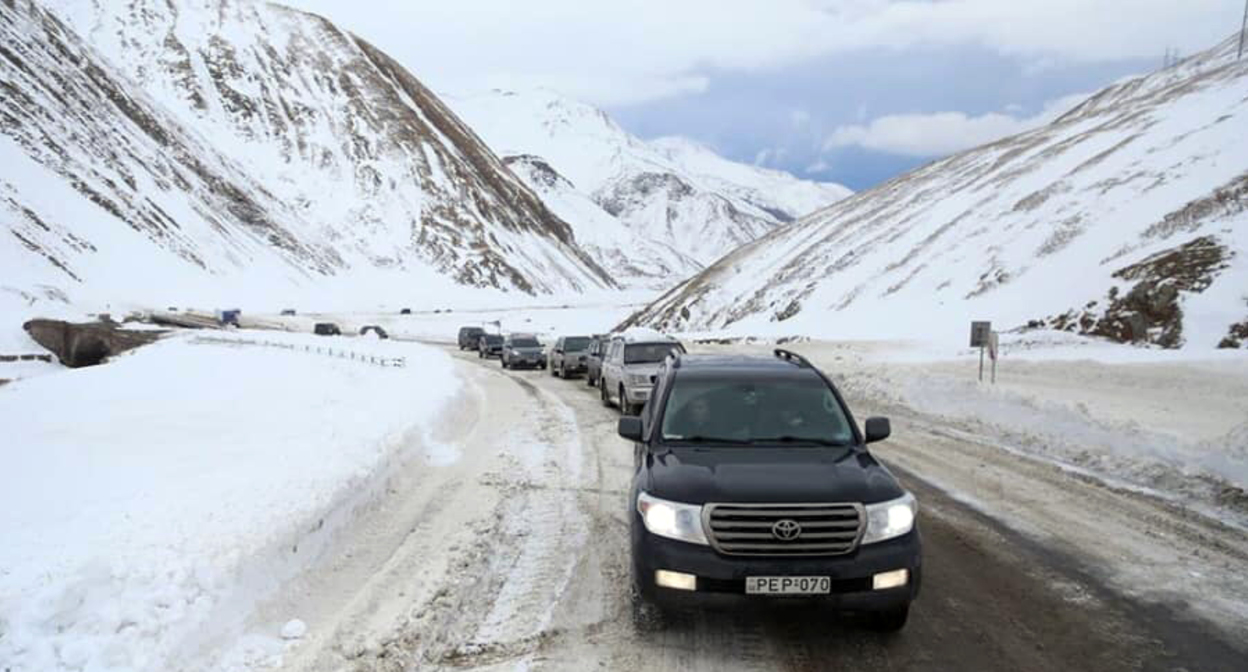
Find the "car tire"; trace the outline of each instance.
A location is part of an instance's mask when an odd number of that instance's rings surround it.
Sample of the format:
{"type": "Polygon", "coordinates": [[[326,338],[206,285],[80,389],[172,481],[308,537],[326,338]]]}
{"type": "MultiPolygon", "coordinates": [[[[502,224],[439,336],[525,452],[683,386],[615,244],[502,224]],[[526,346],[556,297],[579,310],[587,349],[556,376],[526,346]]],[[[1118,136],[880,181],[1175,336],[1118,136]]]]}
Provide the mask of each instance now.
{"type": "Polygon", "coordinates": [[[647,599],[634,587],[631,592],[631,612],[634,629],[640,634],[650,634],[662,632],[666,629],[669,621],[669,616],[666,611],[647,599]]]}
{"type": "Polygon", "coordinates": [[[509,369],[508,364],[505,358],[501,357],[500,358],[500,364],[503,369],[509,369]]]}
{"type": "Polygon", "coordinates": [[[605,380],[599,378],[599,387],[601,402],[604,407],[610,408],[612,404],[606,389],[605,380]]]}
{"type": "Polygon", "coordinates": [[[889,610],[873,613],[869,615],[868,625],[871,630],[883,633],[893,633],[901,631],[906,624],[908,618],[909,608],[908,603],[907,605],[889,610]]]}
{"type": "Polygon", "coordinates": [[[617,388],[618,400],[617,407],[622,415],[629,415],[628,410],[630,407],[623,386],[621,385],[617,388]]]}

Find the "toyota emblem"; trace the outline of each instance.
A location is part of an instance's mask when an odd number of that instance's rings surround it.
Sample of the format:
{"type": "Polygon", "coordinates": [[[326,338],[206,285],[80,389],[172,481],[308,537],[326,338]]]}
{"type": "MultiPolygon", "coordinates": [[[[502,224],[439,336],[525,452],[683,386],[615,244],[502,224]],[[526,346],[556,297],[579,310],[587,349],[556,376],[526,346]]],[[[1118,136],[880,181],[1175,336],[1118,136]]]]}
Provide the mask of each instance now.
{"type": "Polygon", "coordinates": [[[773,535],[778,539],[785,541],[790,541],[800,536],[802,529],[799,523],[792,519],[781,519],[774,524],[771,529],[773,535]]]}

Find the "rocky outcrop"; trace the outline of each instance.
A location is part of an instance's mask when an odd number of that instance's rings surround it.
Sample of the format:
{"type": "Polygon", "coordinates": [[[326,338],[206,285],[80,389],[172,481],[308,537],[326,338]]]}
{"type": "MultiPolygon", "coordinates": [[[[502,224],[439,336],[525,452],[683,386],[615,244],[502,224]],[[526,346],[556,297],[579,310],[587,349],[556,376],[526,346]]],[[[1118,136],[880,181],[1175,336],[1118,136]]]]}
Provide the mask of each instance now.
{"type": "Polygon", "coordinates": [[[111,322],[73,323],[57,320],[33,319],[22,326],[32,339],[55,354],[63,365],[74,368],[96,365],[115,355],[154,342],[166,332],[146,330],[142,331],[126,330],[111,322]]]}
{"type": "Polygon", "coordinates": [[[1135,282],[1124,293],[1116,287],[1110,289],[1104,301],[1091,301],[1080,311],[1072,311],[1044,320],[1031,321],[1029,327],[1045,327],[1107,338],[1121,343],[1148,343],[1168,348],[1179,348],[1183,343],[1181,293],[1199,293],[1208,288],[1218,273],[1228,267],[1228,260],[1234,255],[1213,236],[1204,236],[1120,269],[1112,275],[1116,279],[1135,282]]]}

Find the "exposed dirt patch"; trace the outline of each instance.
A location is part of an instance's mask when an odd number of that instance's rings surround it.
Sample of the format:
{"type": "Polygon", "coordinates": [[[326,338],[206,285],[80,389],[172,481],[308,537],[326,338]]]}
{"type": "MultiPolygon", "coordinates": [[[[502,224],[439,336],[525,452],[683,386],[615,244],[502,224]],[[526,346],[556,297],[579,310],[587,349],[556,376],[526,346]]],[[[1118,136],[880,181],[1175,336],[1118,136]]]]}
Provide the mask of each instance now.
{"type": "Polygon", "coordinates": [[[1212,236],[1204,236],[1174,248],[1153,255],[1139,262],[1120,269],[1112,275],[1117,279],[1134,283],[1125,292],[1116,287],[1110,288],[1104,301],[1092,301],[1082,308],[1044,319],[1031,321],[1027,326],[1031,328],[1044,327],[1103,337],[1122,343],[1147,343],[1176,349],[1183,344],[1181,292],[1200,293],[1209,287],[1218,273],[1228,267],[1228,260],[1235,255],[1212,236]]]}

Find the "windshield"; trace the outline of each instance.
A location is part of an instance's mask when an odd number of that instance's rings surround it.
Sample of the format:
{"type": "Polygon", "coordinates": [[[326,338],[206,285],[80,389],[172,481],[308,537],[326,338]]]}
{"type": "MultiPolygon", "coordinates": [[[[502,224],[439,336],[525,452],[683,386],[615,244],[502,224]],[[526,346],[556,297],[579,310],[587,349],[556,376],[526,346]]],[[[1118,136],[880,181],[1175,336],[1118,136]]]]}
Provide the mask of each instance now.
{"type": "Polygon", "coordinates": [[[486,335],[482,338],[484,338],[485,342],[490,345],[494,345],[501,344],[503,340],[503,337],[498,335],[486,335]]]}
{"type": "Polygon", "coordinates": [[[565,339],[564,344],[565,351],[579,351],[584,350],[589,346],[590,338],[586,337],[571,337],[565,339]]]}
{"type": "Polygon", "coordinates": [[[663,361],[671,352],[684,353],[684,348],[679,343],[672,342],[668,343],[642,343],[626,345],[624,351],[624,364],[653,363],[663,361]]]}
{"type": "Polygon", "coordinates": [[[515,348],[533,348],[540,347],[540,343],[534,338],[516,338],[511,341],[511,346],[515,348]]]}
{"type": "Polygon", "coordinates": [[[748,445],[777,444],[850,445],[853,441],[853,433],[845,412],[830,388],[819,377],[812,376],[802,379],[755,380],[746,382],[727,380],[675,380],[664,411],[662,426],[662,439],[672,441],[739,443],[748,445]]]}

